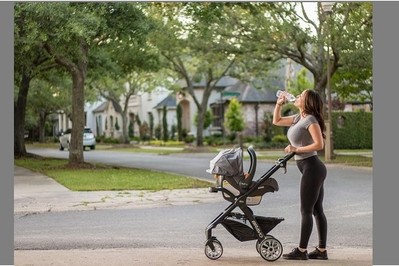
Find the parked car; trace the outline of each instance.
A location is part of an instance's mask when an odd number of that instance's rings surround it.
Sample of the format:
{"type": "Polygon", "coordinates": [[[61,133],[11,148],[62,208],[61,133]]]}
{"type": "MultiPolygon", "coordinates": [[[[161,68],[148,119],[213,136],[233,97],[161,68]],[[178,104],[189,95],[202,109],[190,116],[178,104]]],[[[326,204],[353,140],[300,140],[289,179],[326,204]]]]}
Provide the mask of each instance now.
{"type": "MultiPolygon", "coordinates": [[[[84,127],[83,140],[83,149],[84,151],[86,147],[90,147],[91,151],[95,149],[96,142],[95,137],[93,133],[90,128],[86,127],[85,129],[84,127]]],[[[63,132],[59,138],[60,148],[60,150],[64,150],[65,148],[69,149],[69,147],[71,139],[71,129],[67,129],[64,133],[63,132]]]]}

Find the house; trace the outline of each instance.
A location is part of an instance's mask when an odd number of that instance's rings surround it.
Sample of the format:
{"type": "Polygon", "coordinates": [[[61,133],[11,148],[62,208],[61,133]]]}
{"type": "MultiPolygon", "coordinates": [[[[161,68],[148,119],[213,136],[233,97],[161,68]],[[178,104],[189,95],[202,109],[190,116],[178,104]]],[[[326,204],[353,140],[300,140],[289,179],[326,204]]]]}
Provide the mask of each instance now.
{"type": "Polygon", "coordinates": [[[116,108],[113,102],[106,100],[97,107],[92,112],[94,116],[95,126],[94,131],[92,127],[92,129],[96,136],[102,136],[114,138],[120,138],[122,135],[122,118],[120,114],[116,112],[116,108]]]}
{"type": "MultiPolygon", "coordinates": [[[[180,104],[182,111],[182,128],[188,130],[186,131],[195,136],[197,128],[194,121],[197,114],[197,107],[192,96],[186,92],[187,86],[184,82],[180,81],[179,84],[181,88],[181,91],[177,93],[177,104],[180,104]]],[[[210,108],[211,104],[218,101],[220,97],[220,93],[227,87],[237,83],[238,79],[227,76],[223,77],[216,83],[215,88],[212,92],[208,100],[208,107],[210,108]]],[[[201,102],[203,97],[204,89],[206,85],[205,80],[193,83],[195,97],[201,102]]],[[[204,129],[204,136],[214,133],[215,129],[211,127],[210,129],[204,129]]]]}
{"type": "MultiPolygon", "coordinates": [[[[294,71],[284,71],[286,67],[279,70],[278,76],[282,76],[276,84],[272,84],[271,88],[267,89],[255,89],[252,85],[244,83],[235,78],[228,76],[222,77],[217,83],[208,100],[208,108],[212,110],[214,118],[213,124],[207,129],[204,129],[204,136],[219,132],[223,132],[224,112],[227,109],[230,97],[237,96],[243,107],[243,112],[245,115],[246,129],[244,133],[248,135],[258,135],[260,126],[265,112],[272,112],[276,98],[273,92],[278,88],[284,88],[284,75],[294,76],[294,71]]],[[[185,91],[187,85],[180,81],[179,83],[181,90],[176,93],[170,91],[165,88],[157,88],[151,92],[139,92],[129,98],[128,105],[128,121],[135,123],[133,135],[139,136],[139,129],[136,125],[137,118],[138,120],[149,123],[150,119],[154,118],[154,126],[162,125],[163,106],[167,106],[167,123],[170,131],[172,126],[177,125],[177,117],[176,113],[177,105],[180,105],[182,109],[182,128],[186,130],[189,134],[196,135],[197,128],[194,121],[197,114],[197,107],[193,98],[190,94],[185,91]]],[[[104,100],[91,104],[86,104],[85,109],[86,126],[90,127],[97,136],[102,136],[118,138],[122,135],[122,119],[111,102],[104,100]]],[[[204,79],[193,84],[195,97],[201,102],[206,84],[204,79]]],[[[60,129],[65,129],[71,126],[71,122],[65,116],[59,116],[58,124],[60,129]]]]}
{"type": "MultiPolygon", "coordinates": [[[[222,112],[228,107],[229,101],[231,97],[237,97],[237,99],[241,104],[244,117],[245,124],[244,135],[251,136],[258,135],[260,134],[260,130],[263,124],[263,120],[265,113],[272,113],[274,109],[277,98],[274,90],[269,90],[264,88],[258,89],[255,88],[250,84],[239,81],[233,85],[228,87],[221,93],[225,95],[225,101],[222,102],[222,112]]],[[[217,123],[214,126],[223,124],[223,115],[222,117],[222,121],[214,121],[217,123]]],[[[221,107],[214,104],[217,110],[221,108],[221,107]]]]}
{"type": "MultiPolygon", "coordinates": [[[[223,126],[224,120],[224,114],[232,97],[236,97],[243,107],[244,120],[246,124],[244,134],[249,135],[259,135],[261,127],[263,123],[263,117],[266,112],[273,112],[274,107],[276,100],[275,89],[257,89],[249,83],[245,83],[235,78],[226,76],[222,78],[216,85],[215,90],[212,91],[208,101],[208,105],[212,112],[214,118],[213,123],[209,128],[204,130],[204,136],[216,133],[224,133],[225,130],[223,126]]],[[[182,122],[184,128],[188,129],[192,134],[196,135],[196,128],[195,123],[193,123],[197,110],[192,97],[183,90],[187,88],[182,85],[182,91],[178,95],[178,99],[177,103],[182,105],[183,115],[182,122]]],[[[204,81],[193,84],[195,95],[197,99],[201,100],[205,85],[204,81]]],[[[277,88],[281,88],[283,83],[275,84],[277,88]]]]}
{"type": "MultiPolygon", "coordinates": [[[[155,125],[156,125],[162,122],[162,111],[163,105],[167,104],[168,114],[168,125],[176,124],[176,114],[175,116],[176,103],[168,90],[164,88],[157,88],[151,92],[138,92],[137,94],[130,97],[127,106],[128,122],[134,123],[134,135],[139,137],[139,129],[137,125],[137,120],[149,122],[151,114],[153,116],[155,125]]],[[[103,100],[94,108],[85,108],[86,118],[86,125],[91,127],[96,136],[101,136],[113,138],[121,138],[123,134],[122,129],[122,116],[116,110],[116,108],[112,102],[107,100],[103,100]]]]}
{"type": "Polygon", "coordinates": [[[166,117],[169,128],[174,125],[177,125],[177,121],[176,106],[177,108],[176,101],[176,96],[174,93],[170,93],[166,98],[161,101],[154,107],[155,113],[154,117],[157,117],[157,119],[154,119],[155,124],[162,125],[164,107],[166,107],[166,117]]]}
{"type": "MultiPolygon", "coordinates": [[[[204,130],[204,136],[223,132],[224,114],[232,97],[237,97],[241,103],[246,124],[244,134],[247,135],[259,135],[263,122],[264,113],[273,112],[274,105],[276,100],[275,89],[256,89],[251,84],[245,83],[235,78],[227,76],[219,80],[211,94],[208,101],[208,107],[212,112],[214,118],[213,123],[210,127],[204,130]]],[[[177,105],[180,104],[182,111],[182,128],[186,130],[189,134],[196,135],[195,117],[197,114],[197,107],[192,96],[186,92],[184,84],[181,84],[181,90],[176,93],[163,88],[158,88],[151,92],[140,92],[135,95],[131,96],[128,102],[128,121],[134,123],[134,135],[139,137],[139,128],[137,125],[137,120],[149,123],[151,115],[153,119],[154,127],[160,126],[162,129],[163,109],[166,105],[167,115],[167,122],[170,133],[172,126],[177,126],[177,105]]],[[[96,136],[101,136],[113,138],[122,138],[122,115],[116,112],[116,108],[112,102],[104,99],[94,103],[87,103],[85,106],[85,112],[86,126],[90,127],[96,136]]],[[[205,81],[201,81],[193,84],[195,97],[201,102],[204,91],[205,81]]],[[[59,117],[60,128],[64,130],[71,126],[71,121],[64,115],[59,117]]]]}
{"type": "Polygon", "coordinates": [[[154,123],[154,127],[162,124],[162,119],[163,115],[162,111],[163,105],[167,105],[168,112],[167,117],[167,122],[170,128],[171,125],[176,124],[176,118],[175,111],[176,105],[170,106],[174,104],[170,100],[171,91],[165,88],[161,87],[156,87],[153,91],[147,92],[139,92],[135,95],[131,96],[128,103],[128,114],[130,122],[135,123],[134,130],[134,135],[139,137],[139,129],[137,125],[138,118],[142,122],[147,122],[149,125],[152,116],[154,123]]]}
{"type": "Polygon", "coordinates": [[[345,103],[344,110],[346,112],[352,112],[361,111],[370,112],[373,110],[373,106],[371,101],[367,101],[363,102],[359,101],[349,101],[345,103]]]}
{"type": "MultiPolygon", "coordinates": [[[[54,122],[53,127],[54,135],[58,136],[61,132],[65,132],[67,129],[72,128],[72,122],[68,116],[63,110],[60,110],[56,113],[54,113],[54,122]]],[[[93,132],[97,135],[96,132],[96,123],[95,118],[93,114],[93,110],[94,110],[104,102],[100,100],[92,103],[86,103],[84,107],[85,123],[85,127],[90,127],[93,132]]]]}

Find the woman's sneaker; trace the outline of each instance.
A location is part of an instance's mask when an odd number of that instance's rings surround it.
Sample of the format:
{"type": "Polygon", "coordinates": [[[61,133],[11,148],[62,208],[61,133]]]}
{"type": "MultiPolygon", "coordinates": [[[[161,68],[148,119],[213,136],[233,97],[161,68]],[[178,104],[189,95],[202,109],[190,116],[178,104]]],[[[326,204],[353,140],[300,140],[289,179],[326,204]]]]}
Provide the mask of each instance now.
{"type": "Polygon", "coordinates": [[[308,258],[308,256],[307,251],[301,252],[298,248],[294,248],[291,252],[287,254],[283,254],[283,258],[289,260],[307,260],[308,258]]]}
{"type": "Polygon", "coordinates": [[[326,250],[322,252],[316,247],[315,250],[309,253],[308,256],[309,259],[328,260],[327,250],[326,250]]]}

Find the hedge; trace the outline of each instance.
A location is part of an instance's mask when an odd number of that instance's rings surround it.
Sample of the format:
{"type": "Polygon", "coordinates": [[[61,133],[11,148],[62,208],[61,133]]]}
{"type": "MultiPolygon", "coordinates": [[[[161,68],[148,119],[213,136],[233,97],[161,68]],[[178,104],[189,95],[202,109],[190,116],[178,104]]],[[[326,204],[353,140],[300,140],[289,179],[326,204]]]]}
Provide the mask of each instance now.
{"type": "Polygon", "coordinates": [[[335,149],[372,149],[372,112],[332,112],[333,124],[332,122],[333,130],[333,144],[335,149]]]}

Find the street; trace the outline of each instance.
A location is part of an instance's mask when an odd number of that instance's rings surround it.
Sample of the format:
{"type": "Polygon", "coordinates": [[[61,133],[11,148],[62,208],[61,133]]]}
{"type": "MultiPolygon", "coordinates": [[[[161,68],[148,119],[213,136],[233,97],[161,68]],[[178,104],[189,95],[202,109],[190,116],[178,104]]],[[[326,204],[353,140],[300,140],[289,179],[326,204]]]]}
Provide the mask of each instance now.
{"type": "MultiPolygon", "coordinates": [[[[14,216],[15,250],[65,250],[88,249],[106,249],[165,248],[190,249],[203,248],[205,239],[205,227],[230,204],[221,197],[220,202],[153,208],[112,209],[108,210],[54,212],[14,216]]],[[[328,219],[328,244],[330,248],[372,248],[372,170],[365,168],[351,168],[335,166],[328,166],[328,175],[325,184],[325,212],[328,219]]],[[[286,251],[294,247],[298,242],[300,222],[299,203],[299,173],[294,162],[289,162],[286,175],[279,171],[272,176],[279,182],[280,191],[264,194],[261,204],[252,208],[256,215],[278,217],[286,219],[269,232],[282,243],[286,251]]],[[[210,154],[196,154],[188,156],[180,154],[168,155],[158,155],[96,150],[84,153],[86,161],[112,164],[130,167],[139,167],[178,173],[201,178],[212,179],[205,171],[209,166],[209,161],[216,155],[210,154]]],[[[255,241],[240,242],[219,225],[212,233],[221,241],[224,249],[240,249],[255,250],[255,241]]],[[[46,149],[28,151],[45,156],[67,158],[68,152],[46,149]]],[[[258,169],[255,178],[272,166],[273,162],[258,162],[258,169]]],[[[317,245],[317,233],[315,225],[310,242],[310,248],[317,245]]],[[[248,162],[244,161],[244,169],[248,166],[248,162]]]]}

